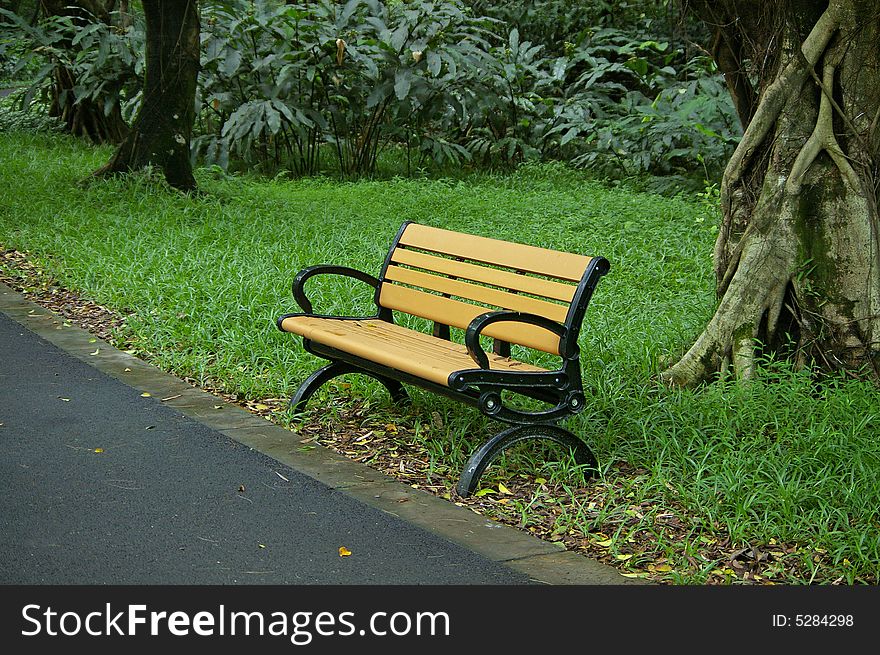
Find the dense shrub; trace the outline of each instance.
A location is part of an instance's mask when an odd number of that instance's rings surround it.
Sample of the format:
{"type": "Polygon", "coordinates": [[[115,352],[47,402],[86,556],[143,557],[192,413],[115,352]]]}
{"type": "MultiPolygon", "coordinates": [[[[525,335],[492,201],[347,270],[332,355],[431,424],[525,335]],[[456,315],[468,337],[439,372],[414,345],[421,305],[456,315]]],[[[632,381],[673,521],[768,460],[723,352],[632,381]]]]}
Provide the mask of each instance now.
{"type": "MultiPolygon", "coordinates": [[[[375,172],[379,152],[391,148],[404,154],[407,172],[422,168],[515,166],[526,160],[559,160],[609,176],[690,174],[714,178],[739,136],[739,126],[720,76],[706,58],[692,57],[657,34],[656,19],[626,2],[567,5],[555,0],[509,4],[447,0],[351,0],[344,4],[326,0],[290,4],[278,0],[205,0],[201,3],[203,52],[193,156],[209,164],[308,175],[332,170],[351,177],[375,172]]],[[[27,38],[34,46],[17,64],[34,72],[32,86],[22,101],[28,107],[61,64],[76,74],[76,101],[102,99],[106,108],[118,102],[129,118],[137,108],[143,64],[143,26],[138,20],[108,24],[97,20],[83,28],[61,16],[33,25],[5,11],[0,53],[27,38]]],[[[668,3],[652,2],[656,14],[668,3]]]]}
{"type": "Polygon", "coordinates": [[[74,82],[70,89],[64,88],[54,102],[64,105],[67,99],[62,95],[72,93],[76,103],[92,101],[108,114],[118,105],[129,119],[134,113],[139,96],[144,68],[143,56],[145,47],[144,28],[129,15],[123,17],[117,12],[110,14],[114,20],[108,23],[94,17],[90,20],[68,16],[48,16],[34,24],[16,14],[0,9],[0,58],[11,78],[25,80],[29,85],[21,100],[20,110],[28,110],[33,105],[44,106],[60,76],[69,76],[74,82]]]}
{"type": "Polygon", "coordinates": [[[44,113],[23,111],[20,107],[20,93],[12,93],[0,98],[0,133],[15,132],[60,132],[64,125],[60,120],[48,116],[44,113]]]}
{"type": "Polygon", "coordinates": [[[249,3],[204,3],[204,53],[200,92],[203,136],[196,143],[208,160],[225,166],[231,153],[257,165],[287,166],[299,173],[316,173],[320,144],[328,143],[343,174],[360,174],[373,171],[379,149],[392,140],[439,164],[468,157],[463,147],[444,138],[451,126],[460,122],[464,109],[462,102],[487,50],[485,21],[469,17],[457,2],[382,3],[375,0],[354,1],[341,5],[325,0],[305,4],[249,3]]]}

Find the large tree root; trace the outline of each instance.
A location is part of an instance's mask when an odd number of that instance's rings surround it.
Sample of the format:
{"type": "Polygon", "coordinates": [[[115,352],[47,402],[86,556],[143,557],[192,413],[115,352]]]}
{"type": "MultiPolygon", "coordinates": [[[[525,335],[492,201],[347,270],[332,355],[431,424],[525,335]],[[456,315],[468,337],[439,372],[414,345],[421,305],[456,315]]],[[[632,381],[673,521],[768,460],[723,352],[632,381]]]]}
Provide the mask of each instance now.
{"type": "Polygon", "coordinates": [[[818,346],[820,357],[829,352],[841,369],[877,356],[869,337],[877,332],[878,270],[872,254],[877,247],[876,208],[871,205],[872,194],[841,147],[835,134],[834,115],[841,110],[831,96],[840,59],[833,40],[843,18],[840,0],[833,0],[797,53],[765,91],[754,116],[727,167],[722,183],[722,209],[724,217],[714,253],[720,301],[716,312],[692,347],[677,363],[661,374],[664,381],[684,387],[706,381],[717,374],[745,379],[755,376],[757,355],[762,344],[781,343],[780,316],[797,321],[797,345],[802,356],[808,343],[834,342],[836,353],[818,346]],[[768,168],[759,180],[761,191],[744,232],[733,234],[734,217],[742,210],[742,189],[748,182],[749,166],[756,152],[769,146],[774,149],[768,168]],[[793,149],[782,142],[792,134],[785,130],[809,114],[797,113],[811,75],[820,91],[813,132],[793,149]],[[813,257],[832,263],[835,277],[824,279],[823,299],[817,302],[809,278],[813,257]],[[836,191],[813,202],[805,201],[804,185],[836,191]],[[821,80],[812,69],[822,61],[821,80]],[[845,289],[839,295],[829,285],[845,289]]]}
{"type": "MultiPolygon", "coordinates": [[[[674,365],[662,373],[662,379],[671,384],[688,386],[711,379],[716,372],[724,376],[731,374],[743,379],[752,378],[755,372],[756,340],[767,341],[775,336],[780,317],[785,309],[785,296],[791,282],[797,255],[796,240],[784,221],[777,221],[770,233],[743,240],[741,250],[726,290],[714,315],[690,350],[674,365]]],[[[775,208],[769,207],[765,211],[770,214],[775,208]]]]}
{"type": "Polygon", "coordinates": [[[814,361],[826,368],[851,369],[878,362],[880,326],[880,246],[878,239],[876,195],[869,166],[841,148],[835,117],[846,127],[847,147],[871,157],[870,134],[853,124],[863,115],[834,101],[835,86],[846,83],[838,77],[838,67],[856,68],[862,63],[853,59],[846,40],[858,32],[859,18],[847,0],[832,0],[803,43],[795,42],[784,49],[790,57],[764,91],[753,116],[723,175],[721,193],[723,217],[714,255],[719,306],[703,332],[681,360],[661,374],[666,382],[689,387],[719,375],[753,378],[761,346],[771,347],[793,342],[797,350],[794,362],[803,366],[814,361]],[[758,166],[758,153],[767,158],[758,166]]]}

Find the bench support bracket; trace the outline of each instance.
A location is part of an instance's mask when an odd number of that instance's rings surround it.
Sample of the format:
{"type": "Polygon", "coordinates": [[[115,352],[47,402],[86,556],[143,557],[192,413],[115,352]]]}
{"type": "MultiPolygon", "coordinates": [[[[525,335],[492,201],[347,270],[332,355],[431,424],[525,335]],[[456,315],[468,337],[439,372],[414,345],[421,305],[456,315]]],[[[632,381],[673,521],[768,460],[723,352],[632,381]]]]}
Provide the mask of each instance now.
{"type": "Polygon", "coordinates": [[[584,465],[589,469],[596,469],[597,461],[593,453],[583,441],[567,430],[554,425],[541,424],[519,425],[504,430],[485,443],[472,454],[465,467],[457,487],[458,494],[463,497],[468,497],[476,491],[480,478],[488,466],[502,451],[518,442],[529,439],[546,439],[571,449],[575,462],[579,465],[584,465]]]}
{"type": "Polygon", "coordinates": [[[290,402],[290,407],[294,414],[301,413],[305,410],[306,405],[309,400],[320,387],[333,378],[350,373],[357,373],[369,376],[377,380],[384,385],[389,392],[394,402],[405,402],[409,400],[409,396],[401,383],[395,380],[344,362],[334,362],[319,369],[310,375],[299,387],[290,402]]]}

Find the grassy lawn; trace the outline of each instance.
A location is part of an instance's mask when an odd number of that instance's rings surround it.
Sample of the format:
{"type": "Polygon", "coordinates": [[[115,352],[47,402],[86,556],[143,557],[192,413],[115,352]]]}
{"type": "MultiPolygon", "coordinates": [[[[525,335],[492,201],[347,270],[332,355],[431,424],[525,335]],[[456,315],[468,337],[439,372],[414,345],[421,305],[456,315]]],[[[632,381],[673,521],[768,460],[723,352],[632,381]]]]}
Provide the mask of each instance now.
{"type": "MultiPolygon", "coordinates": [[[[689,346],[714,309],[711,257],[715,216],[699,198],[675,199],[604,186],[555,167],[526,167],[511,175],[442,180],[402,179],[354,182],[233,178],[198,170],[202,195],[188,199],[144,175],[122,180],[81,182],[111,154],[63,137],[5,134],[0,136],[0,250],[25,252],[29,273],[7,256],[0,272],[20,287],[68,288],[124,318],[111,336],[117,345],[199,385],[228,394],[291,429],[291,448],[325,444],[461,504],[620,567],[624,573],[673,584],[776,583],[877,583],[880,558],[880,414],[877,388],[841,377],[816,386],[807,376],[770,361],[763,380],[744,387],[716,385],[693,391],[664,388],[655,375],[689,346]],[[356,376],[316,399],[306,419],[291,421],[281,400],[322,363],[302,350],[298,338],[276,331],[274,319],[296,309],[289,288],[298,269],[315,263],[337,263],[376,273],[399,224],[406,219],[463,231],[609,258],[612,271],[600,284],[587,313],[581,343],[588,409],[564,425],[585,438],[600,459],[600,476],[590,481],[568,462],[550,463],[528,452],[513,452],[487,471],[480,496],[464,501],[451,492],[468,453],[499,427],[470,408],[414,390],[412,408],[393,408],[380,386],[356,376]]],[[[350,313],[368,309],[365,289],[328,279],[311,281],[310,292],[321,312],[350,313]]]]}

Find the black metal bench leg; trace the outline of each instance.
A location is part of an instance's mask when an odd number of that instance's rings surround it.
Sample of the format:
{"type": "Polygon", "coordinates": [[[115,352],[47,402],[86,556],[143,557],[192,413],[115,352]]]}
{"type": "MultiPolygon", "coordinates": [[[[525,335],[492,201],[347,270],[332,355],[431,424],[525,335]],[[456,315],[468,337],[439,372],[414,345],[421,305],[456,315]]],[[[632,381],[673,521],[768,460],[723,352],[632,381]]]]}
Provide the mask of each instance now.
{"type": "Polygon", "coordinates": [[[290,407],[295,414],[303,412],[308,401],[320,387],[333,378],[350,373],[357,373],[369,376],[382,383],[390,393],[393,401],[398,403],[409,401],[409,396],[400,382],[342,362],[333,362],[311,374],[299,387],[291,399],[290,407]]]}
{"type": "Polygon", "coordinates": [[[505,449],[518,442],[529,439],[546,439],[572,449],[576,463],[593,469],[598,466],[595,456],[586,444],[569,431],[553,425],[537,424],[535,425],[518,425],[504,430],[485,443],[470,456],[457,487],[458,494],[463,497],[471,496],[476,490],[481,476],[490,463],[505,449]]]}

